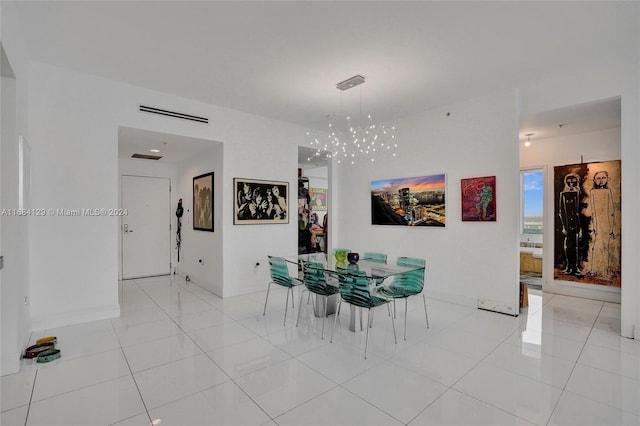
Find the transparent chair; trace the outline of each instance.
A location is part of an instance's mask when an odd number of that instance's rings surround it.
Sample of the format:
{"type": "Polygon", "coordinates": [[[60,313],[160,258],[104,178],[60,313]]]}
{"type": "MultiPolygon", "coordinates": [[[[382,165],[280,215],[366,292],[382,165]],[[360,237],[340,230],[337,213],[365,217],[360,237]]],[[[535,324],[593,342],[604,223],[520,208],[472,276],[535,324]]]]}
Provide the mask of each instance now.
{"type": "MultiPolygon", "coordinates": [[[[394,300],[394,316],[395,314],[395,299],[404,298],[405,302],[404,340],[406,340],[407,308],[408,297],[422,293],[423,289],[424,285],[424,279],[426,260],[418,258],[400,257],[397,260],[397,264],[401,266],[408,266],[422,268],[417,270],[406,272],[394,277],[393,281],[388,285],[377,287],[376,294],[386,298],[390,298],[394,300]]],[[[426,298],[423,292],[423,300],[427,330],[429,327],[429,323],[427,311],[426,298]]]]}
{"type": "MultiPolygon", "coordinates": [[[[374,252],[365,252],[363,255],[363,260],[367,260],[373,262],[382,263],[386,263],[387,261],[387,254],[374,252]]],[[[384,278],[376,278],[375,283],[376,287],[382,284],[384,280],[384,278]]]]}
{"type": "Polygon", "coordinates": [[[362,259],[374,262],[382,263],[386,263],[387,261],[387,255],[383,253],[369,252],[365,252],[363,255],[362,259]]]}
{"type": "Polygon", "coordinates": [[[293,291],[294,287],[302,284],[302,281],[289,275],[289,271],[285,258],[269,256],[269,261],[271,277],[272,281],[270,281],[268,286],[263,313],[263,317],[266,313],[267,303],[271,284],[277,284],[287,288],[287,297],[285,307],[285,311],[283,323],[283,326],[286,325],[286,318],[289,298],[289,294],[291,291],[291,296],[292,308],[295,308],[294,304],[293,291]]]}
{"type": "MultiPolygon", "coordinates": [[[[367,357],[369,328],[371,327],[371,309],[389,303],[391,299],[385,299],[371,295],[369,287],[369,280],[364,276],[359,274],[357,275],[346,273],[338,273],[340,298],[338,305],[337,312],[334,321],[330,342],[332,342],[336,324],[340,311],[341,304],[343,301],[358,308],[363,308],[368,310],[368,317],[366,331],[364,359],[368,358],[367,357]]],[[[393,330],[395,343],[397,344],[397,339],[395,329],[394,318],[390,315],[393,330]]]]}
{"type": "MultiPolygon", "coordinates": [[[[303,262],[303,269],[304,277],[303,282],[306,288],[306,289],[301,292],[296,327],[299,325],[303,294],[306,291],[323,297],[323,304],[324,310],[321,339],[325,338],[324,337],[325,320],[328,315],[328,297],[338,293],[338,287],[332,285],[328,285],[325,271],[321,263],[315,262],[303,262]]],[[[314,303],[314,311],[316,305],[314,303]]]]}

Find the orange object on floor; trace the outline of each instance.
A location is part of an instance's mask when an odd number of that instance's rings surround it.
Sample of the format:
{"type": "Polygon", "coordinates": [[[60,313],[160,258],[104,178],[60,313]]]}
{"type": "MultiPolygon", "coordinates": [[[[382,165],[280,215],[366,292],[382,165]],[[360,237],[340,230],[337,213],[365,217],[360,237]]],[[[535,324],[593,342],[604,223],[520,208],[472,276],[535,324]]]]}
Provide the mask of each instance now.
{"type": "Polygon", "coordinates": [[[520,308],[526,308],[529,306],[528,297],[528,287],[526,283],[522,282],[520,282],[520,308]]]}

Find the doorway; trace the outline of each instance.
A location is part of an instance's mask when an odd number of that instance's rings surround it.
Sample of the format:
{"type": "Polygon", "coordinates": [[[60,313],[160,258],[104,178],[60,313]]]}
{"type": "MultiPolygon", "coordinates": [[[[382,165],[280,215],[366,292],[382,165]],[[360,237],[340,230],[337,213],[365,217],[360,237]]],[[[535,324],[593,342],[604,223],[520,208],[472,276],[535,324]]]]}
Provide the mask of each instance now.
{"type": "MultiPolygon", "coordinates": [[[[544,255],[543,271],[545,292],[620,303],[620,292],[614,289],[601,287],[590,282],[588,277],[575,279],[571,285],[566,285],[570,281],[556,275],[558,258],[558,253],[564,252],[563,239],[558,234],[562,230],[557,209],[559,192],[554,178],[556,167],[577,165],[588,163],[617,160],[621,159],[621,101],[619,97],[615,97],[533,114],[520,118],[520,170],[542,169],[544,177],[544,226],[542,238],[522,229],[519,249],[535,252],[539,247],[544,255]]],[[[588,218],[591,214],[591,210],[587,208],[589,179],[581,177],[580,186],[582,214],[588,218]]],[[[590,243],[591,230],[587,229],[589,221],[585,219],[584,228],[578,237],[577,244],[583,249],[590,243]]],[[[579,260],[581,268],[589,259],[582,254],[579,260]]]]}
{"type": "Polygon", "coordinates": [[[165,178],[123,175],[121,192],[123,213],[121,226],[122,258],[122,279],[129,279],[171,274],[171,255],[170,251],[171,231],[170,227],[171,221],[170,179],[165,178]]]}
{"type": "Polygon", "coordinates": [[[326,253],[329,242],[329,200],[330,196],[329,173],[329,160],[323,157],[316,157],[317,150],[300,146],[298,150],[298,226],[298,254],[321,252],[326,253]]]}
{"type": "Polygon", "coordinates": [[[527,168],[521,170],[520,176],[521,190],[521,219],[519,253],[520,257],[520,282],[527,284],[528,288],[542,290],[543,278],[543,251],[544,243],[543,239],[544,227],[544,168],[527,168]]]}

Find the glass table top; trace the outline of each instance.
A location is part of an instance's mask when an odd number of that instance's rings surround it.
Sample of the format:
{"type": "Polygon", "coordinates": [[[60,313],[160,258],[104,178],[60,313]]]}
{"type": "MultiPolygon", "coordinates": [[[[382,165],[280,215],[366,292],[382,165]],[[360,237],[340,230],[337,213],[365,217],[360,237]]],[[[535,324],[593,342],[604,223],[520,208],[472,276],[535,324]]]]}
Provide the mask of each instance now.
{"type": "Polygon", "coordinates": [[[316,262],[321,264],[326,271],[335,273],[340,272],[358,271],[362,274],[369,278],[376,279],[382,279],[407,272],[425,269],[421,267],[403,266],[395,264],[395,260],[384,263],[361,259],[356,264],[351,264],[347,262],[338,262],[332,255],[328,255],[324,253],[311,253],[294,256],[282,256],[286,261],[291,263],[300,264],[307,262],[316,262]]]}

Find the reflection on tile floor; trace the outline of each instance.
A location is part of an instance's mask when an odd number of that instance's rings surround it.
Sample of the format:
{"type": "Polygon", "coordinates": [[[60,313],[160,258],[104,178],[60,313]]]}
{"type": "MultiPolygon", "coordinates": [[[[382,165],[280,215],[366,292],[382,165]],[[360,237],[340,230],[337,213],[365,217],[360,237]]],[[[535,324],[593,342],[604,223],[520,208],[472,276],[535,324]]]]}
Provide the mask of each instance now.
{"type": "Polygon", "coordinates": [[[57,335],[63,358],[42,366],[24,359],[20,373],[1,377],[1,425],[17,425],[417,425],[640,425],[640,342],[619,337],[620,305],[530,291],[530,306],[517,318],[427,298],[431,329],[426,329],[421,298],[409,299],[407,341],[402,340],[404,304],[398,304],[398,343],[394,345],[393,332],[385,308],[377,310],[369,336],[368,360],[363,358],[363,332],[348,331],[349,310],[340,316],[331,344],[332,315],[325,323],[325,338],[321,339],[322,319],[314,317],[311,303],[289,310],[285,327],[282,323],[286,291],[272,287],[266,316],[262,315],[264,292],[222,300],[192,283],[159,277],[122,282],[122,317],[33,333],[32,342],[43,335],[57,335]],[[298,308],[302,309],[299,326],[295,326],[298,308]]]}

